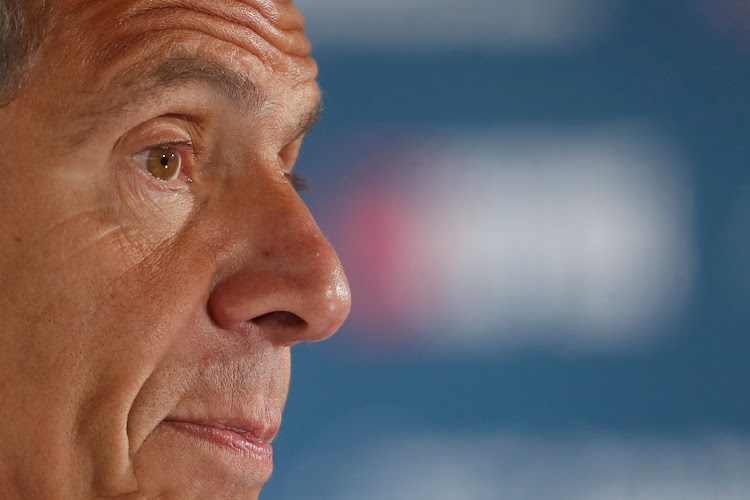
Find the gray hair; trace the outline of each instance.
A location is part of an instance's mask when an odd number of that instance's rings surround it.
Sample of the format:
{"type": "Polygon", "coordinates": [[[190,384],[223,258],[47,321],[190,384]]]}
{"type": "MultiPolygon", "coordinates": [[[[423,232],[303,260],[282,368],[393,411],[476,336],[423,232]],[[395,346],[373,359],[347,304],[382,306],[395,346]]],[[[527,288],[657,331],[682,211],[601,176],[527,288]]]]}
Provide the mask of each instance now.
{"type": "Polygon", "coordinates": [[[28,6],[29,0],[0,0],[0,106],[7,104],[14,96],[20,85],[20,81],[31,51],[33,42],[28,29],[28,6]]]}

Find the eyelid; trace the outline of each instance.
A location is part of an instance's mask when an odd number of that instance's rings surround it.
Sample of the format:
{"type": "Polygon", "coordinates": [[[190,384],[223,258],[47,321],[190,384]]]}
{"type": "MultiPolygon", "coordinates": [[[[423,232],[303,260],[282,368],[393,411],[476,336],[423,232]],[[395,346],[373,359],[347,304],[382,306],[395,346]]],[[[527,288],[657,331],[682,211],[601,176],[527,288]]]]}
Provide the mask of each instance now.
{"type": "Polygon", "coordinates": [[[144,165],[146,155],[151,151],[167,148],[173,148],[179,151],[182,161],[183,173],[178,180],[168,181],[168,185],[175,186],[190,180],[195,180],[201,171],[201,167],[205,162],[206,147],[207,143],[205,117],[195,114],[173,113],[166,113],[149,119],[132,128],[118,140],[116,147],[120,148],[129,163],[144,165]]]}
{"type": "Polygon", "coordinates": [[[299,175],[291,172],[299,156],[304,137],[304,135],[298,137],[284,146],[279,153],[284,175],[292,186],[297,192],[304,191],[310,189],[310,182],[308,178],[299,175]]]}

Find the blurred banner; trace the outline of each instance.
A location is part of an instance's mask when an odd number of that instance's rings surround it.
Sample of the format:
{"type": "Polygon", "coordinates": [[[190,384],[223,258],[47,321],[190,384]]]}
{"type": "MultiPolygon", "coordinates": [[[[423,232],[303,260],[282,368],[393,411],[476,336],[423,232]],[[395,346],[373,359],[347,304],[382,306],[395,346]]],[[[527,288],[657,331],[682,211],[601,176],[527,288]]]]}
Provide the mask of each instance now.
{"type": "MultiPolygon", "coordinates": [[[[682,311],[691,292],[694,257],[692,192],[685,162],[656,128],[636,123],[615,123],[576,127],[458,129],[454,131],[401,133],[398,138],[360,132],[376,150],[340,165],[328,161],[331,168],[355,170],[359,180],[332,184],[330,220],[321,218],[336,243],[357,296],[349,326],[369,339],[362,347],[384,342],[399,350],[405,342],[419,342],[419,348],[451,355],[477,355],[520,345],[557,349],[622,348],[659,334],[664,324],[682,311]]],[[[352,144],[357,140],[346,135],[339,139],[352,144]]]]}
{"type": "Polygon", "coordinates": [[[410,500],[426,498],[433,500],[473,499],[478,500],[568,499],[585,500],[744,500],[750,497],[750,441],[734,436],[702,436],[688,442],[655,436],[642,436],[626,438],[601,435],[588,436],[458,435],[417,434],[411,432],[382,436],[360,445],[357,449],[344,448],[341,452],[320,454],[311,450],[301,456],[287,475],[293,479],[282,489],[286,498],[302,498],[312,500],[410,500]]]}

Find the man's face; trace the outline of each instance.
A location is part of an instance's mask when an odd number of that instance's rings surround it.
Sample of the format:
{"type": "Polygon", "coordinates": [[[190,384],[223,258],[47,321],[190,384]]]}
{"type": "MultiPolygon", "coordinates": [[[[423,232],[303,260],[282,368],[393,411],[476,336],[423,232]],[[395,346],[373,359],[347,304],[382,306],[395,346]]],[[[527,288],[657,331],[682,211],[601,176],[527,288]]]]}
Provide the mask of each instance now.
{"type": "Polygon", "coordinates": [[[0,496],[79,498],[91,495],[184,498],[255,497],[273,469],[269,443],[278,429],[288,388],[292,344],[322,339],[334,332],[349,312],[349,290],[338,259],[293,188],[290,176],[304,134],[319,113],[319,93],[300,14],[287,0],[56,0],[46,2],[44,40],[25,84],[15,100],[0,111],[0,309],[3,315],[0,327],[0,496]]]}

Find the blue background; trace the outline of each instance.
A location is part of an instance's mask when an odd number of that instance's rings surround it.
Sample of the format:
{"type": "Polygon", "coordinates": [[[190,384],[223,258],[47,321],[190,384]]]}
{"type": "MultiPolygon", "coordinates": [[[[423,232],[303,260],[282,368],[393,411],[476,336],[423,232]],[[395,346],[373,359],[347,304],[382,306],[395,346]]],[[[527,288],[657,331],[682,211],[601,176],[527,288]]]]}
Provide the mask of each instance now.
{"type": "MultiPolygon", "coordinates": [[[[314,215],[332,210],[324,185],[342,186],[341,177],[355,187],[360,173],[350,132],[356,130],[397,131],[407,127],[478,128],[500,125],[512,127],[540,124],[563,127],[634,117],[660,124],[684,154],[694,199],[695,275],[688,302],[663,328],[656,340],[638,349],[595,352],[559,352],[536,347],[521,347],[504,353],[451,358],[426,355],[417,346],[399,354],[354,346],[355,327],[345,325],[338,334],[323,343],[294,347],[292,386],[281,433],[275,442],[276,472],[261,496],[266,499],[336,498],[339,467],[395,428],[406,434],[491,436],[498,433],[558,441],[569,436],[614,436],[626,443],[631,438],[690,442],[718,434],[743,443],[750,437],[750,335],[750,181],[749,158],[750,102],[748,98],[750,37],[740,29],[730,36],[707,21],[705,8],[694,2],[664,0],[655,2],[623,1],[613,28],[596,42],[568,52],[497,52],[465,48],[415,53],[370,49],[350,51],[328,45],[315,50],[326,100],[325,118],[309,136],[298,169],[312,178],[314,188],[304,196],[314,215]]],[[[521,490],[514,498],[527,498],[521,490]]]]}

